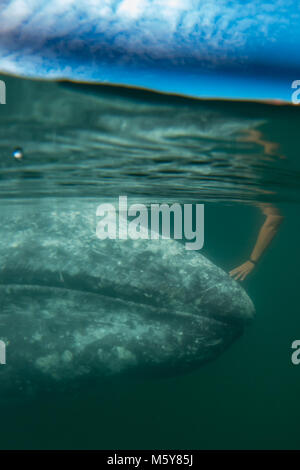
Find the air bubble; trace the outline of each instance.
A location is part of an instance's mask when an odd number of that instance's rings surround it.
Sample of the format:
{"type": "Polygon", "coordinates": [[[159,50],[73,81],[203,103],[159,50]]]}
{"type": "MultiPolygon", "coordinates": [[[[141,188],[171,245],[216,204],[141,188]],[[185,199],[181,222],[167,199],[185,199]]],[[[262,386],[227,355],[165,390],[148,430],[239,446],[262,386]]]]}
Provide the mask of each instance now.
{"type": "Polygon", "coordinates": [[[14,149],[12,155],[14,159],[19,161],[23,159],[24,155],[22,148],[18,147],[14,149]]]}

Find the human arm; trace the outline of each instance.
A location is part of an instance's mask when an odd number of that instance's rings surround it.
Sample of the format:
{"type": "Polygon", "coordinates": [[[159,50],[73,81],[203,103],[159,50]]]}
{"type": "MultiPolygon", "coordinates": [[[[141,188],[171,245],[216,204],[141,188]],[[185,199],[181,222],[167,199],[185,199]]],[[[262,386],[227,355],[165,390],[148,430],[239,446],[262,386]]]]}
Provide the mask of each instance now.
{"type": "Polygon", "coordinates": [[[256,242],[248,260],[241,265],[237,267],[229,272],[230,276],[237,280],[243,281],[254,269],[262,255],[268,247],[278,230],[283,218],[278,209],[270,205],[264,204],[260,206],[262,211],[266,218],[259,232],[256,242]]]}

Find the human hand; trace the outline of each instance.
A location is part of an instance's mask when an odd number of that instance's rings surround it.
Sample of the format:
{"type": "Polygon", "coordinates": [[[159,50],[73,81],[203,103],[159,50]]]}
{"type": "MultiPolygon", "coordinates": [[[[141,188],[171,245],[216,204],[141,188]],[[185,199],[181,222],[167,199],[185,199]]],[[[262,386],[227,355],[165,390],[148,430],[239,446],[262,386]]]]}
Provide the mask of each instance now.
{"type": "Polygon", "coordinates": [[[249,260],[246,262],[234,269],[229,272],[229,275],[235,279],[236,280],[238,280],[243,281],[253,270],[255,266],[255,263],[249,260]]]}

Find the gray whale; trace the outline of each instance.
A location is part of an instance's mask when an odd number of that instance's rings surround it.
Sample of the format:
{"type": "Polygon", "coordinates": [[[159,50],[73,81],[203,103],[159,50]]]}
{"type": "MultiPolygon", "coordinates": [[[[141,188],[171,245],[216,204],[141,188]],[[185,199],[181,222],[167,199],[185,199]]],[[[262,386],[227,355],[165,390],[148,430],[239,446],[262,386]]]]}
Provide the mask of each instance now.
{"type": "Polygon", "coordinates": [[[122,374],[138,376],[176,374],[190,370],[218,356],[242,333],[245,323],[253,317],[255,307],[242,287],[200,253],[185,250],[183,244],[173,240],[99,240],[96,236],[96,202],[66,199],[59,202],[42,200],[31,203],[2,205],[1,212],[0,249],[1,268],[0,277],[0,338],[7,346],[5,365],[0,365],[1,391],[19,390],[23,391],[48,390],[58,387],[79,387],[85,382],[101,380],[122,374]]]}

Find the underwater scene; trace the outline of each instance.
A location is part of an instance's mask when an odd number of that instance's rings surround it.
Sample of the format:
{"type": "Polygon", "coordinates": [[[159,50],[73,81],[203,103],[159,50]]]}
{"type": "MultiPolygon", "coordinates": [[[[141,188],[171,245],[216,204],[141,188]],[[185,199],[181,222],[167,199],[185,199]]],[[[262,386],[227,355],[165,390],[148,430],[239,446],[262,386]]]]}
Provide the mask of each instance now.
{"type": "Polygon", "coordinates": [[[300,111],[300,3],[295,0],[61,0],[0,0],[0,453],[26,455],[32,451],[81,450],[96,451],[97,465],[144,469],[154,465],[202,466],[204,454],[233,456],[232,450],[300,450],[300,312],[299,305],[300,111]]]}
{"type": "Polygon", "coordinates": [[[0,188],[1,205],[0,246],[1,259],[0,282],[0,384],[0,449],[299,449],[298,425],[300,419],[298,355],[300,328],[298,285],[300,253],[298,245],[300,189],[299,143],[300,109],[287,102],[197,98],[134,87],[66,80],[40,80],[1,74],[6,86],[6,105],[0,107],[0,188]],[[163,204],[166,218],[170,211],[170,227],[163,226],[163,204]]]}

